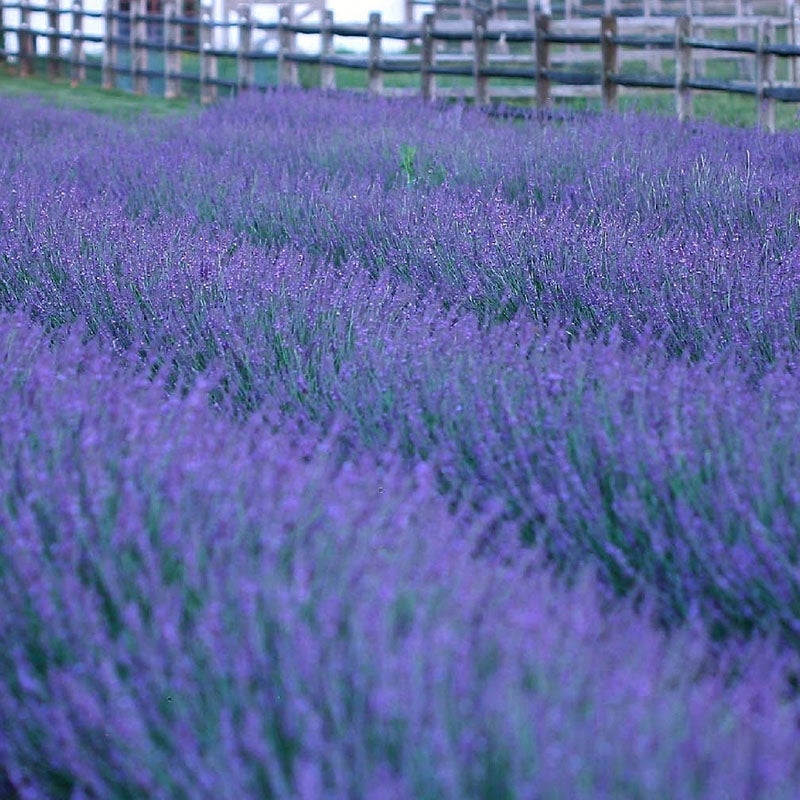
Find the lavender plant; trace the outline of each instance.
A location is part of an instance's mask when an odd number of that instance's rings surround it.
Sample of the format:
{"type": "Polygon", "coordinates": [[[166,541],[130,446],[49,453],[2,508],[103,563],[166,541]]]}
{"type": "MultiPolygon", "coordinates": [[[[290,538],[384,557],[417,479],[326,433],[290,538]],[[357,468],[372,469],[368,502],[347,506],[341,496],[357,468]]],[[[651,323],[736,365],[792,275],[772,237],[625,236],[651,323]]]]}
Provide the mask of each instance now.
{"type": "Polygon", "coordinates": [[[0,590],[7,609],[0,621],[0,761],[22,797],[794,797],[797,791],[794,702],[788,695],[800,631],[797,349],[800,294],[800,141],[794,133],[775,136],[633,116],[504,124],[462,107],[426,108],[412,102],[278,92],[212,108],[198,118],[125,123],[3,100],[0,213],[0,474],[0,590]]]}
{"type": "Polygon", "coordinates": [[[343,459],[336,438],[313,439],[254,420],[236,428],[209,407],[201,384],[180,400],[76,333],[54,346],[21,316],[0,321],[2,410],[0,535],[2,612],[0,616],[0,758],[21,797],[153,798],[270,797],[675,797],[790,798],[797,789],[796,704],[783,696],[785,661],[746,645],[733,656],[719,658],[697,625],[667,637],[629,609],[609,609],[596,582],[587,573],[570,592],[552,581],[534,555],[505,539],[505,546],[476,558],[475,550],[498,509],[471,520],[448,512],[427,464],[409,470],[395,455],[343,459]]]}

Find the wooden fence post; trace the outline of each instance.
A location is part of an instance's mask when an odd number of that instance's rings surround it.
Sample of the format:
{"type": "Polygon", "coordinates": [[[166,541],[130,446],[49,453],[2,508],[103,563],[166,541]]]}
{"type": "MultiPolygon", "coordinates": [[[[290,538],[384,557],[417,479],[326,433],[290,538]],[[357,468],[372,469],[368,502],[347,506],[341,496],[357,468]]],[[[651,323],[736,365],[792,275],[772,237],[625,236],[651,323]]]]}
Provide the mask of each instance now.
{"type": "Polygon", "coordinates": [[[436,89],[436,76],[432,71],[435,65],[435,51],[433,33],[435,21],[435,15],[431,13],[426,13],[423,18],[422,27],[421,64],[421,93],[424,101],[431,101],[435,99],[436,89]]]}
{"type": "Polygon", "coordinates": [[[238,8],[239,35],[237,53],[237,85],[239,91],[246,90],[254,85],[254,63],[251,58],[253,23],[249,4],[241,3],[238,8]]]}
{"type": "MultiPolygon", "coordinates": [[[[406,0],[405,11],[405,23],[408,27],[414,25],[414,12],[412,0],[406,0]]],[[[407,53],[412,51],[413,47],[420,40],[410,39],[405,41],[405,50],[407,53]]]]}
{"type": "Polygon", "coordinates": [[[116,87],[116,82],[118,62],[118,46],[117,41],[119,34],[119,21],[117,17],[119,6],[119,0],[105,0],[105,23],[103,53],[102,80],[102,89],[112,89],[116,87]]]}
{"type": "MultiPolygon", "coordinates": [[[[580,0],[565,0],[564,15],[564,20],[572,20],[579,16],[580,8],[581,4],[580,0]]],[[[565,44],[564,49],[567,63],[575,63],[577,54],[581,51],[581,46],[573,44],[565,44]]],[[[603,0],[602,4],[601,15],[609,15],[613,12],[610,6],[610,0],[603,0]]],[[[551,9],[546,12],[542,8],[542,13],[546,13],[552,18],[552,3],[551,9]]]]}
{"type": "Polygon", "coordinates": [[[201,36],[201,21],[202,3],[197,0],[177,0],[177,7],[178,15],[183,21],[180,27],[179,43],[182,45],[194,45],[200,48],[201,36]]]}
{"type": "MultiPolygon", "coordinates": [[[[537,5],[539,5],[542,0],[528,0],[528,13],[527,22],[530,28],[536,31],[536,25],[537,5]]],[[[534,35],[534,39],[531,43],[531,56],[535,64],[537,46],[534,35]]]]}
{"type": "Polygon", "coordinates": [[[145,72],[148,66],[148,59],[147,50],[141,45],[146,41],[147,33],[147,25],[144,16],[146,12],[146,0],[130,0],[130,40],[131,76],[133,92],[139,95],[147,95],[148,87],[148,78],[145,72]]]}
{"type": "MultiPolygon", "coordinates": [[[[790,42],[796,47],[800,47],[800,3],[796,2],[792,4],[790,11],[791,16],[790,27],[790,42]]],[[[796,87],[800,82],[800,56],[793,56],[790,60],[790,73],[792,82],[796,87]]]]}
{"type": "Polygon", "coordinates": [[[483,74],[488,64],[488,42],[486,38],[487,24],[487,14],[481,10],[475,10],[473,16],[473,65],[475,100],[476,105],[483,106],[489,104],[488,78],[483,74]]]}
{"type": "Polygon", "coordinates": [[[31,15],[30,0],[21,0],[20,5],[20,18],[18,36],[19,64],[19,75],[22,77],[33,75],[34,71],[35,49],[35,38],[31,31],[31,15]]]}
{"type": "MultiPolygon", "coordinates": [[[[486,11],[492,14],[498,21],[506,21],[509,19],[508,14],[508,5],[499,3],[498,0],[492,0],[491,9],[486,11]]],[[[496,48],[496,52],[506,55],[510,54],[510,48],[508,42],[506,33],[502,32],[497,42],[496,48]]]]}
{"type": "Polygon", "coordinates": [[[47,25],[48,35],[48,78],[55,79],[61,74],[60,48],[60,17],[58,0],[48,0],[47,5],[47,17],[48,21],[47,25]]]}
{"type": "Polygon", "coordinates": [[[206,104],[216,101],[217,96],[218,62],[214,49],[214,42],[213,9],[210,5],[202,9],[200,27],[200,69],[201,103],[206,104]]]}
{"type": "Polygon", "coordinates": [[[180,37],[180,26],[177,20],[178,16],[176,4],[173,0],[169,0],[164,7],[164,39],[165,87],[165,99],[173,99],[181,96],[181,81],[179,77],[181,70],[181,52],[177,49],[180,37]]]}
{"type": "Polygon", "coordinates": [[[550,26],[550,15],[538,14],[536,18],[536,103],[539,108],[546,108],[552,104],[551,91],[551,84],[549,75],[550,65],[550,46],[547,38],[550,26]]]}
{"type": "MultiPolygon", "coordinates": [[[[644,55],[648,70],[659,73],[663,71],[663,52],[659,49],[655,49],[647,45],[644,49],[644,55]]],[[[654,15],[654,4],[657,0],[643,0],[643,15],[646,21],[650,21],[654,15]]]]}
{"type": "Polygon", "coordinates": [[[692,52],[690,47],[685,44],[685,40],[691,37],[692,27],[691,18],[685,15],[676,19],[675,28],[675,77],[676,111],[679,121],[683,122],[693,116],[693,101],[691,88],[686,83],[692,79],[692,52]]]}
{"type": "Polygon", "coordinates": [[[72,28],[71,51],[71,85],[74,87],[78,86],[85,78],[86,69],[84,59],[83,24],[83,0],[74,0],[72,7],[72,28]]]}
{"type": "MultiPolygon", "coordinates": [[[[739,28],[741,32],[739,36],[741,40],[750,40],[757,39],[758,31],[758,24],[752,0],[742,0],[742,8],[741,13],[743,17],[749,17],[753,22],[739,28]]],[[[742,77],[755,81],[756,77],[756,68],[754,59],[746,57],[739,62],[744,65],[742,77]]]]}
{"type": "Polygon", "coordinates": [[[328,91],[336,88],[336,79],[335,66],[329,63],[324,60],[334,54],[334,38],[331,30],[334,20],[333,15],[333,11],[328,9],[323,12],[321,23],[320,72],[321,89],[328,91]]]}
{"type": "Polygon", "coordinates": [[[380,12],[373,12],[369,14],[368,31],[368,40],[369,44],[368,57],[368,89],[370,93],[379,95],[383,93],[383,74],[381,70],[381,57],[382,53],[381,30],[382,24],[380,12]]]}
{"type": "Polygon", "coordinates": [[[287,58],[295,52],[296,34],[287,27],[293,23],[293,6],[284,5],[280,7],[278,26],[279,49],[278,54],[278,80],[280,86],[290,86],[295,87],[299,85],[299,80],[297,64],[287,58]]]}
{"type": "MultiPolygon", "coordinates": [[[[691,37],[706,38],[707,34],[707,29],[702,23],[702,19],[696,21],[694,16],[703,16],[703,4],[702,0],[695,5],[694,0],[686,0],[685,5],[685,14],[692,20],[691,25],[691,37]]],[[[706,77],[706,51],[699,50],[697,51],[692,51],[692,64],[691,73],[692,77],[706,77]]]]}
{"type": "Polygon", "coordinates": [[[773,87],[776,77],[776,58],[774,54],[765,52],[764,48],[772,45],[774,41],[774,25],[771,19],[764,19],[759,24],[758,31],[756,61],[757,95],[757,124],[771,133],[775,133],[775,99],[766,96],[766,90],[773,87]]]}
{"type": "Polygon", "coordinates": [[[618,29],[617,16],[605,15],[601,19],[601,47],[602,69],[601,87],[603,107],[608,111],[616,111],[618,107],[618,85],[612,81],[619,70],[619,47],[614,40],[617,35],[618,29]]]}

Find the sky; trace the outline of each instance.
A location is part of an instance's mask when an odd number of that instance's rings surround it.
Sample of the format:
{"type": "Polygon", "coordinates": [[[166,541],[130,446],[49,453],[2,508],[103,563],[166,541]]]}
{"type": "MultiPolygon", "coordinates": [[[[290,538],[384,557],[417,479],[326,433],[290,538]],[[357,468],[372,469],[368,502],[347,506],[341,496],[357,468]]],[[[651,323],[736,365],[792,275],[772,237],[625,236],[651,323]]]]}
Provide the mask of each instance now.
{"type": "Polygon", "coordinates": [[[367,20],[370,12],[380,11],[385,21],[399,22],[404,20],[405,6],[404,0],[327,0],[327,8],[334,12],[334,18],[343,21],[363,21],[367,20]]]}

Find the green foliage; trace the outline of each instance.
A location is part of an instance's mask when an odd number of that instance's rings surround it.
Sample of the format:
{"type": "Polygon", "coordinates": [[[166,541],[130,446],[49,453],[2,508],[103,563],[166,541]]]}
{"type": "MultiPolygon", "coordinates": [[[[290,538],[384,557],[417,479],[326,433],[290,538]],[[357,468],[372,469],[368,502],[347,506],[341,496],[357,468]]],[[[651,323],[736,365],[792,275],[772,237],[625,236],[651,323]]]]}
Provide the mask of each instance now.
{"type": "Polygon", "coordinates": [[[417,178],[419,177],[416,162],[417,147],[406,144],[402,144],[400,148],[401,163],[400,168],[406,178],[407,184],[411,185],[416,182],[417,178]]]}
{"type": "Polygon", "coordinates": [[[405,180],[406,186],[410,187],[423,184],[428,187],[434,186],[440,186],[447,180],[447,173],[443,166],[430,158],[418,159],[418,148],[403,142],[400,146],[400,162],[399,171],[405,180]]]}

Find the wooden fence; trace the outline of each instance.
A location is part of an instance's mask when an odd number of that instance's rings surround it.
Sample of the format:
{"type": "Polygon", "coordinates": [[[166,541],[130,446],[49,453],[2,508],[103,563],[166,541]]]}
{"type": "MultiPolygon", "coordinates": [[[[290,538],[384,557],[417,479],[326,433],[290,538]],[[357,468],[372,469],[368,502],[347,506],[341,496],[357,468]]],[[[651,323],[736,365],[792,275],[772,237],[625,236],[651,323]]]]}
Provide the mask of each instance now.
{"type": "Polygon", "coordinates": [[[605,15],[598,19],[556,19],[538,12],[532,22],[498,19],[476,10],[470,20],[442,21],[429,12],[420,23],[385,24],[376,12],[364,24],[336,23],[330,11],[317,23],[293,21],[289,7],[283,7],[277,22],[254,21],[247,5],[241,5],[236,22],[215,22],[209,9],[203,9],[199,18],[179,15],[175,2],[166,2],[163,14],[148,14],[146,0],[131,0],[130,12],[118,10],[119,0],[109,0],[103,12],[87,12],[79,0],[68,9],[61,9],[57,0],[0,2],[0,24],[4,45],[0,55],[17,61],[19,75],[31,75],[37,63],[46,65],[47,74],[57,78],[66,66],[73,85],[83,81],[88,68],[102,69],[102,86],[113,89],[122,75],[129,76],[132,91],[147,94],[152,78],[162,80],[166,97],[178,97],[189,83],[199,84],[202,102],[213,102],[220,88],[235,92],[253,87],[266,88],[255,81],[255,65],[261,61],[275,61],[278,85],[299,85],[298,65],[318,64],[321,88],[335,89],[337,67],[366,71],[368,92],[384,94],[384,77],[397,72],[419,76],[411,89],[428,101],[446,94],[472,97],[479,105],[501,97],[528,97],[540,107],[550,106],[554,97],[585,95],[599,97],[607,109],[616,109],[620,90],[657,90],[673,92],[678,118],[691,117],[693,91],[711,91],[753,96],[759,125],[774,131],[776,102],[800,103],[797,66],[800,62],[800,3],[785,17],[680,16],[676,18],[605,15]],[[706,76],[701,57],[744,57],[752,68],[749,74],[729,81],[706,76]],[[334,37],[365,38],[369,47],[363,56],[334,51],[334,37]],[[238,35],[235,50],[215,46],[215,30],[232,27],[238,35]],[[277,51],[254,48],[255,32],[270,32],[277,37],[277,51]],[[296,45],[300,33],[319,36],[318,52],[302,52],[296,45]],[[470,85],[444,90],[436,85],[440,76],[459,76],[470,85]],[[382,46],[388,39],[414,44],[413,51],[387,53],[382,46]],[[103,34],[84,33],[84,18],[95,17],[103,21],[103,34]],[[635,73],[621,69],[624,57],[646,62],[647,70],[635,73]],[[235,60],[235,78],[220,78],[219,59],[235,60]],[[102,60],[86,58],[83,47],[89,42],[101,46],[102,60]],[[34,27],[30,21],[35,12],[46,15],[47,27],[34,27]],[[784,80],[777,81],[777,61],[785,61],[784,80]],[[737,32],[722,39],[709,36],[710,31],[737,32]],[[8,24],[8,11],[18,9],[18,23],[8,24]],[[41,36],[47,44],[46,54],[36,43],[41,36]],[[159,53],[158,65],[152,66],[150,54],[159,53]],[[16,48],[9,48],[10,38],[16,38],[16,48]]]}
{"type": "Polygon", "coordinates": [[[414,20],[418,9],[435,13],[438,19],[470,18],[475,8],[480,7],[498,18],[511,19],[531,18],[537,10],[555,17],[564,18],[599,17],[605,14],[615,14],[619,16],[675,16],[696,14],[702,16],[741,16],[748,15],[765,16],[782,15],[788,6],[782,0],[405,0],[406,21],[414,20]]]}

